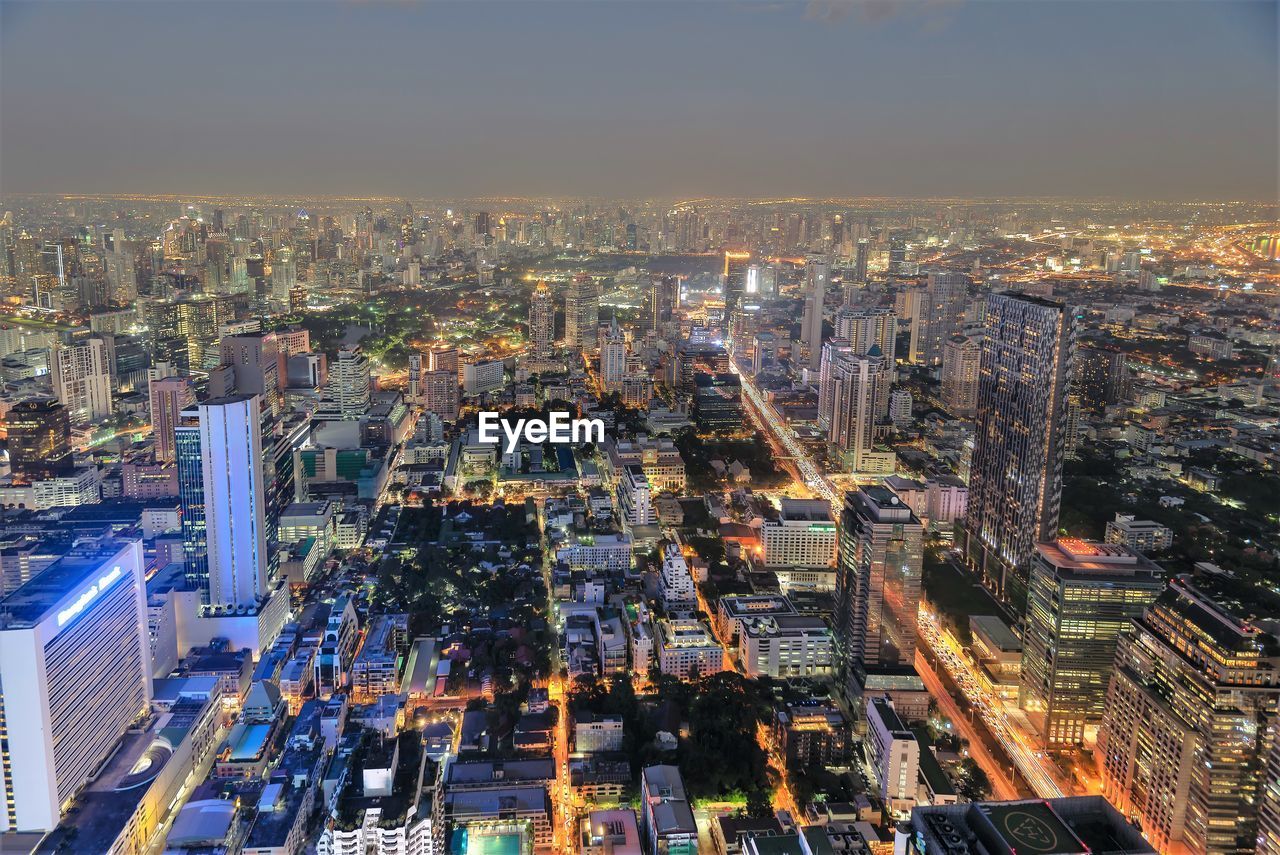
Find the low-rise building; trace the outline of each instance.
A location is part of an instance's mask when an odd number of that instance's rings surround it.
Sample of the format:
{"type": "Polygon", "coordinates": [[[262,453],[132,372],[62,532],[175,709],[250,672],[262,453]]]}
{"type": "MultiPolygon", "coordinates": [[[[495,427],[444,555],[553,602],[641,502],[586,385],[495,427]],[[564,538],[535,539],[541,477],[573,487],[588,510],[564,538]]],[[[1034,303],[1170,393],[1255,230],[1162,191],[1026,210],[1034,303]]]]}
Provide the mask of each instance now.
{"type": "Polygon", "coordinates": [[[660,619],[657,623],[657,649],[659,667],[662,673],[688,680],[692,674],[704,677],[724,670],[724,651],[706,625],[700,621],[660,619]]]}
{"type": "Polygon", "coordinates": [[[834,661],[834,648],[832,632],[823,620],[812,616],[793,615],[789,616],[751,618],[743,622],[739,642],[738,655],[746,674],[751,677],[802,678],[827,676],[832,672],[834,661]]]}

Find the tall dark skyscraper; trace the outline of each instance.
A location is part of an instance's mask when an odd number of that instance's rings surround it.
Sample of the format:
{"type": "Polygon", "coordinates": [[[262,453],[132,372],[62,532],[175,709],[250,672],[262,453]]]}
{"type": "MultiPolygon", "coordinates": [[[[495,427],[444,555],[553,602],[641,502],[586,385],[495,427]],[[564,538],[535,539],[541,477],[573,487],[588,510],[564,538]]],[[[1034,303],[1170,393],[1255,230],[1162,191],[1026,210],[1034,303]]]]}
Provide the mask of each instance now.
{"type": "Polygon", "coordinates": [[[40,477],[63,474],[71,470],[73,463],[69,444],[70,426],[66,408],[55,399],[24,400],[14,405],[6,415],[10,469],[29,477],[40,477]]]}
{"type": "Polygon", "coordinates": [[[674,319],[674,313],[679,305],[680,282],[676,276],[662,276],[652,278],[649,298],[653,330],[660,330],[674,319]]]}
{"type": "Polygon", "coordinates": [[[1026,597],[1026,582],[1036,543],[1056,539],[1059,517],[1067,403],[1076,320],[1072,310],[1060,303],[1016,293],[1000,293],[987,297],[985,335],[980,363],[976,431],[963,540],[967,560],[992,591],[1020,611],[1026,597]]]}
{"type": "Polygon", "coordinates": [[[1125,353],[1113,347],[1098,345],[1078,348],[1075,360],[1074,381],[1083,407],[1092,411],[1100,411],[1108,405],[1122,401],[1130,394],[1131,380],[1125,353]]]}
{"type": "Polygon", "coordinates": [[[846,494],[841,520],[837,562],[836,627],[842,680],[848,685],[863,682],[868,672],[884,669],[911,669],[917,640],[916,619],[920,596],[923,553],[923,524],[891,490],[881,486],[868,486],[846,494]]]}

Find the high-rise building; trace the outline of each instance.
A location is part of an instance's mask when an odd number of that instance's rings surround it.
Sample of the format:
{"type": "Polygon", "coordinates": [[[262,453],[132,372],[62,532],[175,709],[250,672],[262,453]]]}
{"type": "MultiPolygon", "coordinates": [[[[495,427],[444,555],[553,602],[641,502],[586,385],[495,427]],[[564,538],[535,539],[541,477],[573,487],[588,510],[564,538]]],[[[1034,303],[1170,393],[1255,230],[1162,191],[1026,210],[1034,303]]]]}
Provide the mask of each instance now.
{"type": "Polygon", "coordinates": [[[981,344],[979,339],[958,334],[950,337],[943,346],[941,381],[941,401],[951,414],[960,418],[971,418],[976,416],[980,369],[981,344]]]}
{"type": "Polygon", "coordinates": [[[793,499],[783,497],[777,518],[766,518],[760,528],[760,536],[763,549],[762,559],[766,567],[827,568],[834,563],[837,544],[837,527],[831,516],[831,505],[824,499],[793,499]]]}
{"type": "Polygon", "coordinates": [[[176,431],[182,412],[195,404],[196,396],[191,378],[186,376],[171,376],[149,381],[149,395],[150,415],[156,462],[169,463],[174,462],[176,457],[176,431]]]}
{"type": "Polygon", "coordinates": [[[436,414],[442,420],[450,423],[457,421],[460,407],[460,395],[457,371],[436,370],[422,372],[421,387],[422,404],[425,411],[436,414]]]}
{"type": "Polygon", "coordinates": [[[599,287],[594,278],[587,274],[574,276],[567,288],[565,302],[565,344],[569,347],[590,349],[595,346],[599,321],[599,287]]]}
{"type": "Polygon", "coordinates": [[[281,375],[285,373],[283,357],[276,332],[252,332],[223,336],[220,342],[221,363],[233,367],[236,392],[242,394],[256,394],[261,396],[264,407],[275,416],[283,410],[283,399],[281,375]]]}
{"type": "Polygon", "coordinates": [[[70,424],[65,406],[51,398],[20,401],[8,410],[4,418],[7,429],[7,443],[11,470],[31,478],[41,478],[67,474],[74,468],[70,445],[70,424]]]}
{"type": "Polygon", "coordinates": [[[460,369],[459,351],[451,347],[433,349],[428,352],[427,370],[434,371],[451,371],[458,377],[460,369]]]}
{"type": "Polygon", "coordinates": [[[866,486],[846,494],[839,535],[835,622],[842,679],[847,687],[876,669],[912,667],[917,639],[916,621],[921,589],[923,558],[923,525],[893,491],[881,486],[866,486]]]}
{"type": "Polygon", "coordinates": [[[1259,805],[1265,801],[1267,761],[1280,692],[1280,664],[1276,638],[1251,623],[1236,618],[1181,576],[1136,620],[1120,634],[1098,742],[1104,794],[1118,810],[1139,820],[1144,833],[1160,852],[1187,851],[1199,855],[1272,851],[1258,848],[1259,805]]]}
{"type": "Polygon", "coordinates": [[[65,406],[72,422],[78,424],[92,424],[108,418],[112,413],[110,362],[106,339],[99,336],[89,336],[68,341],[56,341],[50,355],[50,367],[54,392],[59,401],[65,406]]]}
{"type": "Polygon", "coordinates": [[[290,306],[290,296],[297,287],[297,271],[293,250],[288,247],[282,247],[275,252],[271,267],[271,300],[274,306],[284,309],[290,306]]]}
{"type": "Polygon", "coordinates": [[[674,276],[652,277],[649,298],[650,320],[654,330],[661,331],[670,325],[675,317],[675,313],[679,306],[680,283],[678,278],[674,276]]]}
{"type": "Polygon", "coordinates": [[[832,340],[824,345],[819,377],[819,397],[818,424],[836,456],[854,472],[866,469],[866,458],[873,448],[875,422],[881,409],[880,395],[884,385],[884,359],[875,345],[866,355],[856,354],[844,341],[832,340]]]}
{"type": "Polygon", "coordinates": [[[359,345],[341,348],[329,369],[329,379],[320,410],[324,416],[345,420],[356,420],[365,415],[370,407],[372,392],[372,381],[369,363],[359,345]]]}
{"type": "Polygon", "coordinates": [[[147,711],[151,696],[151,669],[143,555],[140,541],[89,541],[94,545],[76,548],[0,600],[0,670],[4,680],[0,703],[3,725],[3,761],[0,765],[6,810],[0,812],[0,831],[41,833],[54,829],[71,800],[95,775],[136,720],[147,711]]]}
{"type": "Polygon", "coordinates": [[[256,607],[268,586],[267,538],[263,456],[262,422],[259,395],[237,395],[201,403],[198,407],[203,468],[203,493],[209,572],[209,603],[216,606],[239,607],[256,607]]]}
{"type": "Polygon", "coordinates": [[[614,316],[611,321],[607,334],[603,338],[600,351],[600,369],[601,381],[606,391],[619,391],[626,372],[627,358],[627,346],[625,337],[614,316]]]}
{"type": "Polygon", "coordinates": [[[1163,569],[1124,546],[1065,539],[1039,545],[1031,570],[1021,669],[1020,703],[1045,748],[1073,748],[1084,743],[1086,731],[1101,722],[1118,636],[1164,589],[1163,569]]]}
{"type": "Polygon", "coordinates": [[[1036,543],[1056,540],[1060,507],[1062,466],[1065,452],[1065,421],[1075,327],[1074,312],[1062,304],[1027,295],[1004,293],[988,295],[980,368],[977,423],[963,538],[967,561],[998,596],[1020,608],[1025,601],[1026,579],[1036,543]]]}
{"type": "Polygon", "coordinates": [[[964,315],[968,302],[968,277],[961,273],[949,271],[935,271],[928,274],[924,304],[921,308],[920,343],[915,349],[924,365],[937,365],[942,362],[944,344],[962,328],[964,315]]]}
{"type": "Polygon", "coordinates": [[[856,251],[854,267],[854,282],[861,284],[867,283],[868,270],[869,248],[869,241],[864,238],[858,240],[856,247],[856,251]]]}
{"type": "Polygon", "coordinates": [[[742,304],[742,297],[746,287],[747,269],[747,263],[750,259],[750,253],[743,251],[734,251],[726,250],[724,256],[723,283],[722,281],[725,308],[724,313],[724,329],[728,333],[730,322],[742,304]]]}
{"type": "Polygon", "coordinates": [[[830,275],[829,265],[824,258],[815,256],[808,259],[805,270],[806,299],[802,341],[808,347],[810,355],[809,369],[816,371],[820,368],[822,357],[822,329],[825,297],[830,275]]]}
{"type": "Polygon", "coordinates": [[[529,335],[534,361],[544,361],[550,358],[554,339],[555,317],[553,298],[550,290],[545,283],[540,281],[531,296],[529,312],[529,335]]]}
{"type": "Polygon", "coordinates": [[[1123,401],[1129,396],[1131,389],[1131,378],[1124,351],[1099,345],[1078,348],[1076,353],[1074,379],[1082,407],[1093,412],[1100,412],[1108,405],[1123,401]]]}

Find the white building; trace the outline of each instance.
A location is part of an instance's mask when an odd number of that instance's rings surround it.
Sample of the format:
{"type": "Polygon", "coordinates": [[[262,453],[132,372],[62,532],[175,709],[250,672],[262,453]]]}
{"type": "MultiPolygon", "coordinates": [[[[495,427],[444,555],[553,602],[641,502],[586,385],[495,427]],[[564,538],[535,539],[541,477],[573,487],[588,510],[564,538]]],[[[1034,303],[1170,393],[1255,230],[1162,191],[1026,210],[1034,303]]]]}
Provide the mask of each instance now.
{"type": "Polygon", "coordinates": [[[619,474],[617,488],[619,503],[624,518],[631,526],[651,525],[657,522],[657,513],[652,501],[649,482],[641,466],[637,464],[628,464],[619,474]]]}
{"type": "Polygon", "coordinates": [[[625,337],[619,328],[615,317],[611,322],[609,329],[602,342],[600,352],[600,362],[601,380],[606,391],[618,391],[626,372],[627,348],[625,337]]]}
{"type": "Polygon", "coordinates": [[[690,569],[677,544],[669,543],[664,547],[659,581],[660,593],[665,607],[669,612],[684,610],[690,611],[696,609],[697,593],[690,569]]]}
{"type": "Polygon", "coordinates": [[[50,354],[50,367],[54,394],[64,406],[72,423],[92,424],[112,416],[110,363],[106,340],[100,337],[89,337],[74,343],[57,343],[50,354]]]}
{"type": "Polygon", "coordinates": [[[724,651],[706,625],[699,620],[657,620],[658,650],[658,664],[662,673],[687,680],[695,670],[699,676],[704,677],[724,670],[724,651]]]}
{"type": "Polygon", "coordinates": [[[1117,513],[1115,519],[1107,523],[1104,540],[1110,544],[1123,544],[1140,553],[1148,553],[1167,549],[1172,545],[1173,533],[1170,528],[1154,521],[1138,520],[1131,514],[1117,513]]]}
{"type": "Polygon", "coordinates": [[[463,387],[466,394],[475,395],[499,389],[504,385],[504,367],[502,361],[495,360],[463,364],[463,387]]]}
{"type": "Polygon", "coordinates": [[[920,746],[913,732],[905,726],[888,700],[884,698],[874,697],[867,700],[866,710],[868,737],[865,743],[869,761],[875,774],[881,797],[893,813],[906,814],[914,806],[918,787],[920,746]]]}
{"type": "Polygon", "coordinates": [[[821,618],[797,615],[754,618],[743,621],[739,640],[738,655],[746,674],[751,677],[795,678],[822,677],[831,674],[834,666],[834,648],[831,630],[821,618]]]}
{"type": "Polygon", "coordinates": [[[7,755],[0,767],[8,810],[0,815],[0,831],[41,832],[56,828],[63,806],[86,784],[132,724],[147,710],[151,695],[149,643],[141,542],[107,541],[90,549],[74,550],[48,567],[45,571],[0,600],[0,671],[3,675],[2,706],[7,755]]]}
{"type": "Polygon", "coordinates": [[[556,559],[569,565],[571,569],[585,569],[610,570],[623,572],[631,568],[632,541],[629,535],[628,534],[584,535],[578,537],[571,543],[557,550],[556,559]]]}
{"type": "Polygon", "coordinates": [[[267,590],[267,548],[260,398],[256,395],[236,395],[204,402],[198,406],[202,471],[202,480],[209,576],[209,605],[228,607],[256,607],[267,590]]]}
{"type": "Polygon", "coordinates": [[[830,503],[820,499],[799,499],[781,498],[781,515],[776,519],[766,519],[761,528],[761,540],[763,546],[765,567],[828,567],[834,563],[838,537],[835,522],[831,519],[830,503]]]}

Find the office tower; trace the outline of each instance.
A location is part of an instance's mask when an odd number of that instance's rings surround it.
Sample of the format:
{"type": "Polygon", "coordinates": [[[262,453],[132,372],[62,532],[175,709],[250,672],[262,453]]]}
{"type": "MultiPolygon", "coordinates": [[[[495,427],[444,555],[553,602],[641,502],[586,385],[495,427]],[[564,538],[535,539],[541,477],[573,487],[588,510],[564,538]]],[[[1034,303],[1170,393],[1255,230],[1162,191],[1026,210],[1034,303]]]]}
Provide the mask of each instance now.
{"type": "Polygon", "coordinates": [[[1273,722],[1271,729],[1271,748],[1265,771],[1258,821],[1257,852],[1262,853],[1280,852],[1280,722],[1273,722]]]}
{"type": "Polygon", "coordinates": [[[802,340],[809,350],[810,356],[809,368],[815,371],[820,368],[822,357],[822,327],[825,297],[829,279],[829,266],[825,259],[818,257],[810,257],[807,262],[805,272],[806,292],[806,301],[802,340]]]}
{"type": "Polygon", "coordinates": [[[282,375],[284,361],[276,332],[252,332],[223,336],[220,342],[220,352],[221,364],[231,366],[234,373],[235,391],[240,394],[256,394],[261,396],[264,408],[273,415],[278,415],[283,409],[282,375]]]}
{"type": "MultiPolygon", "coordinates": [[[[113,304],[125,307],[135,305],[138,295],[136,260],[133,250],[121,239],[106,256],[106,274],[110,299],[113,304]]],[[[122,230],[116,230],[118,234],[122,230]]]]}
{"type": "Polygon", "coordinates": [[[1270,726],[1276,721],[1280,684],[1280,666],[1275,637],[1225,612],[1214,600],[1180,577],[1136,620],[1120,634],[1098,742],[1104,795],[1120,812],[1137,818],[1147,838],[1160,850],[1197,853],[1254,853],[1257,842],[1259,804],[1263,799],[1270,726]]]}
{"type": "Polygon", "coordinates": [[[673,322],[676,311],[679,307],[679,294],[680,288],[679,279],[674,276],[652,277],[649,299],[652,328],[660,332],[673,322]]]}
{"type": "Polygon", "coordinates": [[[345,420],[357,420],[367,413],[371,404],[372,387],[371,368],[359,345],[341,348],[336,359],[330,366],[329,377],[321,409],[325,416],[345,420]]]}
{"type": "Polygon", "coordinates": [[[203,453],[199,410],[189,409],[180,413],[174,429],[174,454],[177,472],[179,504],[181,509],[181,527],[185,581],[189,588],[201,591],[202,601],[208,603],[208,548],[206,532],[203,453]]]}
{"type": "Polygon", "coordinates": [[[1065,539],[1037,545],[1037,554],[1032,564],[1023,642],[1019,703],[1046,748],[1073,748],[1084,743],[1086,730],[1101,722],[1119,634],[1164,590],[1163,569],[1124,546],[1065,539]]]}
{"type": "Polygon", "coordinates": [[[863,284],[867,282],[868,273],[869,241],[864,238],[857,241],[854,271],[854,281],[863,284]]]}
{"type": "Polygon", "coordinates": [[[929,272],[920,319],[920,344],[915,348],[922,363],[931,366],[942,362],[944,344],[962,328],[964,314],[968,304],[968,277],[963,274],[949,271],[929,272]]]}
{"type": "Polygon", "coordinates": [[[529,312],[529,336],[531,344],[531,354],[535,362],[548,360],[551,356],[555,325],[553,297],[545,282],[540,281],[531,296],[529,312]]]}
{"type": "Polygon", "coordinates": [[[976,415],[980,369],[981,339],[957,334],[949,338],[943,345],[941,380],[941,402],[951,414],[960,418],[971,418],[976,415]]]}
{"type": "Polygon", "coordinates": [[[750,258],[750,252],[734,251],[725,251],[722,283],[724,300],[724,331],[728,334],[731,320],[739,309],[742,302],[742,296],[746,286],[747,262],[750,258]]]}
{"type": "Polygon", "coordinates": [[[1092,412],[1100,412],[1108,405],[1118,403],[1127,399],[1131,390],[1131,377],[1124,352],[1101,345],[1078,347],[1076,355],[1074,379],[1082,407],[1092,412]]]}
{"type": "Polygon", "coordinates": [[[208,569],[208,601],[210,605],[233,608],[257,606],[268,587],[268,548],[262,426],[260,399],[258,395],[237,395],[203,402],[197,407],[202,461],[202,490],[208,569]]]}
{"type": "Polygon", "coordinates": [[[837,559],[836,628],[841,664],[841,677],[847,687],[859,682],[866,673],[879,669],[913,667],[917,637],[916,622],[920,595],[923,558],[923,525],[893,491],[881,486],[866,486],[846,494],[841,520],[837,559]]]}
{"type": "Polygon", "coordinates": [[[895,313],[888,308],[860,308],[846,307],[837,312],[834,338],[846,341],[854,354],[864,356],[870,354],[873,348],[878,348],[879,355],[883,357],[881,369],[877,379],[876,418],[881,419],[887,417],[890,400],[890,387],[893,381],[896,368],[895,358],[897,325],[895,313]]]}
{"type": "Polygon", "coordinates": [[[436,414],[440,419],[451,423],[457,421],[460,407],[460,397],[457,371],[437,370],[423,372],[421,382],[421,395],[423,408],[427,412],[436,414]]]}
{"type": "Polygon", "coordinates": [[[587,274],[573,276],[568,286],[565,301],[565,346],[585,349],[590,349],[595,345],[599,320],[599,288],[593,277],[587,274]]]}
{"type": "Polygon", "coordinates": [[[184,411],[195,404],[196,398],[193,383],[189,377],[179,376],[149,380],[149,395],[150,415],[156,462],[170,463],[176,460],[176,430],[184,411]]]}
{"type": "Polygon", "coordinates": [[[7,810],[0,812],[0,831],[41,833],[57,827],[63,810],[114,752],[122,736],[148,708],[151,697],[151,670],[143,555],[140,541],[106,541],[76,548],[0,600],[0,671],[4,680],[0,703],[3,719],[3,761],[0,766],[7,810]]]}
{"type": "Polygon", "coordinates": [[[626,373],[627,353],[627,346],[624,334],[618,326],[616,316],[613,317],[600,349],[600,367],[601,381],[606,391],[618,391],[626,373]]]}
{"type": "Polygon", "coordinates": [[[1025,601],[1026,579],[1036,542],[1056,540],[1061,496],[1061,477],[1065,446],[1065,417],[1075,329],[1074,312],[1059,303],[1020,294],[1004,293],[988,295],[980,368],[977,420],[963,539],[968,562],[996,594],[1020,610],[1025,601]]]}
{"type": "Polygon", "coordinates": [[[293,250],[288,247],[282,247],[275,252],[271,267],[271,299],[273,304],[281,309],[290,305],[290,296],[297,286],[297,273],[293,250]]]}
{"type": "Polygon", "coordinates": [[[766,368],[770,367],[775,363],[777,354],[775,333],[770,332],[759,332],[754,336],[752,355],[752,376],[757,375],[766,368]]]}
{"type": "Polygon", "coordinates": [[[858,355],[843,341],[833,340],[824,345],[819,377],[818,427],[824,433],[834,455],[853,471],[864,470],[867,455],[872,451],[876,418],[880,409],[879,394],[883,384],[884,360],[875,345],[867,355],[858,355]]]}
{"type": "Polygon", "coordinates": [[[894,276],[905,276],[910,275],[911,271],[906,258],[907,252],[907,232],[902,230],[896,230],[889,233],[888,238],[889,253],[888,264],[888,272],[894,276]]]}
{"type": "Polygon", "coordinates": [[[78,424],[92,424],[112,416],[110,364],[106,340],[99,335],[56,342],[50,354],[50,365],[54,394],[65,407],[72,422],[78,424]]]}
{"type": "Polygon", "coordinates": [[[4,418],[7,429],[9,460],[11,470],[31,478],[39,478],[67,474],[73,470],[73,460],[70,447],[70,423],[65,407],[59,402],[49,399],[23,400],[10,408],[4,418]]]}

